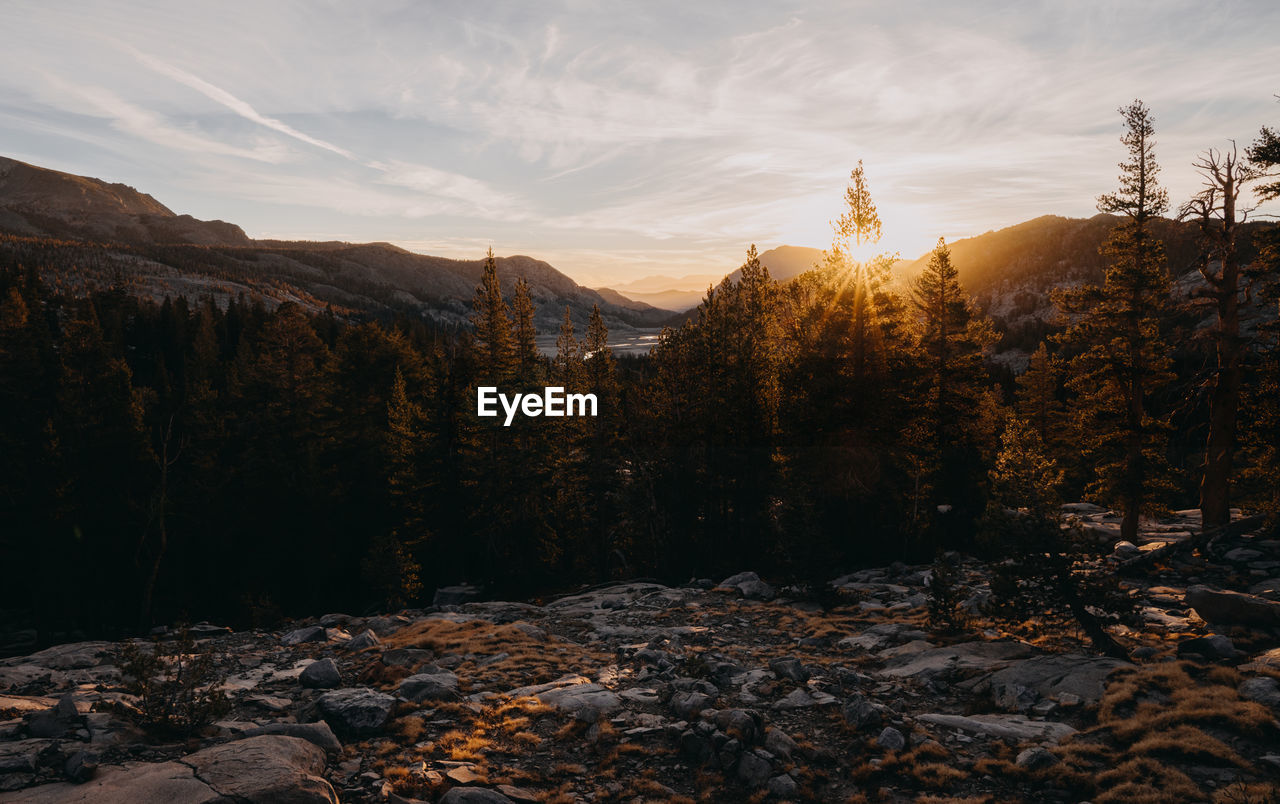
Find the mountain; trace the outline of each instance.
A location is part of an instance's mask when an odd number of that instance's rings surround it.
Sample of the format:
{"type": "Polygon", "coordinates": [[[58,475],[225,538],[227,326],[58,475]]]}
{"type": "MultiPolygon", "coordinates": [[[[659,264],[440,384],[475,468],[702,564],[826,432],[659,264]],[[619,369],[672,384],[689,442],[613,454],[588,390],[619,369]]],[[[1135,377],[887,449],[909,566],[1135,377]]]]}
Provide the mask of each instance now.
{"type": "MultiPolygon", "coordinates": [[[[355,314],[420,314],[447,325],[463,325],[468,321],[473,293],[483,271],[483,259],[457,260],[413,253],[387,243],[365,243],[253,240],[233,224],[178,215],[152,197],[129,186],[55,171],[0,157],[0,233],[0,260],[38,266],[56,276],[60,286],[74,291],[123,286],[132,292],[157,298],[183,296],[192,299],[211,295],[221,303],[241,293],[272,306],[290,300],[318,310],[328,306],[355,314]]],[[[546,262],[520,254],[497,259],[499,277],[508,296],[521,275],[529,282],[539,330],[556,332],[568,305],[576,325],[584,328],[593,305],[598,305],[610,329],[659,327],[672,313],[616,296],[609,299],[578,284],[546,262]]]]}
{"type": "Polygon", "coordinates": [[[29,236],[107,240],[127,242],[180,242],[205,245],[248,245],[252,242],[239,227],[222,221],[200,221],[188,215],[178,215],[152,197],[126,185],[54,171],[0,156],[0,230],[29,236]]]}
{"type": "MultiPolygon", "coordinates": [[[[821,261],[823,252],[821,249],[785,245],[771,249],[759,254],[759,260],[767,268],[772,279],[785,282],[813,268],[821,261]]],[[[736,282],[741,278],[741,269],[737,269],[728,275],[729,279],[736,282]]]]}
{"type": "MultiPolygon", "coordinates": [[[[1107,261],[1099,251],[1121,218],[1101,213],[1086,219],[1049,215],[949,243],[950,255],[965,288],[1005,335],[997,349],[1011,365],[1019,368],[1050,326],[1056,311],[1049,294],[1055,288],[1103,281],[1107,261]]],[[[1196,222],[1159,219],[1152,222],[1152,232],[1163,244],[1176,295],[1184,299],[1205,282],[1195,267],[1201,253],[1196,222]]],[[[1240,254],[1247,261],[1257,255],[1252,236],[1277,224],[1252,221],[1241,226],[1240,254]]],[[[895,266],[895,274],[906,279],[918,275],[931,257],[927,254],[895,266]]],[[[1274,310],[1255,310],[1255,319],[1274,317],[1274,310]]],[[[1200,326],[1208,323],[1207,313],[1200,326]]]]}
{"type": "MultiPolygon", "coordinates": [[[[661,309],[682,313],[697,307],[705,296],[707,288],[717,285],[726,277],[710,274],[675,278],[661,275],[645,277],[631,282],[615,285],[608,290],[630,301],[641,302],[661,309]]],[[[786,281],[812,268],[821,258],[822,250],[804,247],[780,246],[760,254],[760,259],[775,280],[786,281]]],[[[740,277],[740,270],[736,270],[726,276],[736,282],[740,277]]]]}

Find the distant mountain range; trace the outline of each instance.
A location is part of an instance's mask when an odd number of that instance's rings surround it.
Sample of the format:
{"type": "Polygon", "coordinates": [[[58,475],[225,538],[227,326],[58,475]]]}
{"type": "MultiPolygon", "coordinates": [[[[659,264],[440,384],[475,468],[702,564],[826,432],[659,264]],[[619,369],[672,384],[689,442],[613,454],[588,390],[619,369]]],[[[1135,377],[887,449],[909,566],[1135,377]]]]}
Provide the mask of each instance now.
{"type": "MultiPolygon", "coordinates": [[[[55,171],[0,157],[0,233],[0,251],[27,262],[34,260],[59,272],[62,284],[72,287],[126,284],[134,292],[150,295],[225,298],[243,293],[272,305],[288,300],[319,309],[330,305],[355,312],[424,314],[443,324],[463,325],[469,315],[472,297],[483,271],[483,259],[459,260],[416,254],[390,244],[254,240],[233,224],[178,215],[154,198],[131,187],[55,171]]],[[[671,312],[612,294],[609,298],[577,283],[544,261],[520,255],[497,258],[498,271],[506,294],[512,294],[517,277],[523,276],[530,284],[539,330],[555,332],[568,306],[576,325],[584,328],[592,306],[597,304],[611,330],[658,327],[672,318],[671,312]]]]}
{"type": "MultiPolygon", "coordinates": [[[[65,287],[128,285],[132,292],[149,295],[225,298],[243,293],[272,305],[289,299],[318,309],[330,306],[355,312],[420,314],[450,326],[465,324],[484,260],[456,260],[413,253],[387,243],[365,243],[253,240],[234,224],[177,215],[154,198],[125,185],[63,173],[0,157],[0,244],[0,257],[50,266],[65,287]]],[[[1049,297],[1050,288],[1101,280],[1106,263],[1098,250],[1119,220],[1107,214],[1081,219],[1048,215],[948,244],[963,285],[1008,334],[1006,349],[1016,351],[1022,341],[1032,342],[1053,312],[1049,297]]],[[[723,277],[710,274],[680,277],[654,276],[595,290],[581,286],[546,262],[525,255],[498,258],[499,274],[508,296],[521,275],[530,283],[541,333],[556,333],[567,305],[577,326],[584,326],[592,305],[598,305],[611,329],[626,331],[679,323],[723,277]]],[[[1194,266],[1200,252],[1195,223],[1160,219],[1153,223],[1180,293],[1189,293],[1200,281],[1194,266]]],[[[819,249],[780,245],[759,255],[775,280],[786,281],[813,267],[822,257],[819,249]]],[[[905,279],[918,274],[930,257],[896,263],[894,274],[905,279]]],[[[1245,259],[1252,257],[1251,234],[1275,224],[1252,222],[1243,226],[1242,249],[1245,259]]]]}
{"type": "MultiPolygon", "coordinates": [[[[697,306],[705,296],[707,288],[717,285],[724,279],[725,275],[703,274],[676,278],[665,276],[651,276],[606,288],[596,289],[604,295],[609,292],[616,296],[677,312],[683,313],[697,306]]],[[[795,246],[781,246],[759,254],[760,261],[769,269],[771,277],[779,281],[786,281],[812,268],[821,260],[822,250],[795,246]]],[[[735,282],[740,278],[740,268],[727,275],[735,282]]]]}

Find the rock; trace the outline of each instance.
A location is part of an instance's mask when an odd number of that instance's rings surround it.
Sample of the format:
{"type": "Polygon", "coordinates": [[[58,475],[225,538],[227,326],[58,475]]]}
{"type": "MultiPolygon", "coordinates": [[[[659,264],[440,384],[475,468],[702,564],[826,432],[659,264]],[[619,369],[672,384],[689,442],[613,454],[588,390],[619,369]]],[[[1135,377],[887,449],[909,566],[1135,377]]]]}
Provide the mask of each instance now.
{"type": "Polygon", "coordinates": [[[1019,715],[981,715],[965,716],[946,714],[924,714],[916,717],[917,721],[956,729],[974,734],[1017,741],[1037,740],[1055,743],[1064,737],[1076,733],[1075,729],[1064,723],[1044,721],[1033,721],[1019,715]]]}
{"type": "Polygon", "coordinates": [[[810,675],[799,659],[787,657],[775,659],[769,662],[770,669],[779,676],[800,683],[808,681],[810,675]]]}
{"type": "Polygon", "coordinates": [[[375,647],[381,644],[379,639],[375,632],[371,629],[367,629],[352,638],[345,646],[347,650],[356,652],[375,647]]]}
{"type": "Polygon", "coordinates": [[[513,785],[505,784],[499,784],[495,789],[501,794],[506,796],[513,801],[525,804],[535,804],[543,799],[536,793],[513,785]]]}
{"type": "Polygon", "coordinates": [[[281,644],[287,646],[294,646],[300,644],[312,642],[322,642],[326,640],[326,629],[322,626],[317,625],[296,629],[287,633],[281,637],[281,644]]]}
{"type": "Polygon", "coordinates": [[[796,743],[790,736],[780,729],[771,727],[766,734],[764,745],[765,749],[775,756],[789,760],[798,747],[796,743]]]}
{"type": "Polygon", "coordinates": [[[180,761],[195,769],[198,778],[228,798],[262,802],[275,801],[297,804],[316,802],[337,804],[338,799],[332,787],[323,777],[326,756],[322,749],[304,739],[280,735],[264,735],[224,744],[198,752],[180,761]]]}
{"type": "Polygon", "coordinates": [[[710,696],[700,692],[692,691],[688,692],[678,692],[672,695],[670,702],[670,706],[674,714],[680,719],[691,720],[712,704],[714,699],[710,696]]]}
{"type": "Polygon", "coordinates": [[[764,601],[773,600],[777,593],[772,586],[761,580],[755,572],[742,572],[725,579],[719,584],[719,588],[736,589],[744,598],[764,601]]]}
{"type": "Polygon", "coordinates": [[[23,804],[159,804],[166,802],[182,802],[186,804],[224,804],[228,801],[277,802],[284,804],[337,804],[338,799],[331,785],[323,778],[324,752],[304,740],[283,736],[261,736],[208,748],[177,761],[102,767],[91,781],[81,784],[59,783],[30,788],[10,795],[5,801],[23,804]]]}
{"type": "Polygon", "coordinates": [[[380,637],[387,636],[410,622],[409,618],[399,615],[383,616],[372,617],[366,621],[366,627],[380,637]]]}
{"type": "Polygon", "coordinates": [[[404,679],[398,687],[398,691],[401,696],[411,701],[418,702],[429,700],[448,700],[457,697],[458,679],[456,675],[447,671],[417,674],[404,679]]]}
{"type": "Polygon", "coordinates": [[[1057,764],[1060,760],[1052,753],[1043,747],[1036,746],[1025,749],[1018,754],[1015,761],[1017,766],[1032,770],[1037,770],[1057,764]]]}
{"type": "Polygon", "coordinates": [[[998,707],[1010,711],[1025,711],[1040,698],[1056,698],[1067,692],[1091,703],[1100,700],[1104,690],[1106,678],[1118,668],[1132,666],[1120,660],[1079,654],[1055,654],[1035,657],[1013,663],[973,682],[970,687],[977,693],[989,689],[998,707]]]}
{"type": "Polygon", "coordinates": [[[43,739],[30,739],[14,742],[6,742],[0,743],[0,774],[31,772],[35,770],[41,753],[50,746],[51,741],[43,739]]]}
{"type": "Polygon", "coordinates": [[[330,756],[336,756],[342,754],[342,745],[328,724],[323,721],[304,724],[296,723],[273,723],[257,728],[247,730],[243,733],[242,738],[250,738],[263,735],[282,735],[304,739],[322,749],[330,756]]]}
{"type": "Polygon", "coordinates": [[[1257,677],[1248,679],[1239,685],[1238,692],[1242,698],[1260,703],[1273,709],[1280,711],[1280,681],[1272,677],[1257,677]]]}
{"type": "Polygon", "coordinates": [[[881,714],[866,697],[859,693],[852,693],[842,707],[842,715],[847,723],[854,728],[860,730],[878,726],[881,721],[881,714]]]}
{"type": "Polygon", "coordinates": [[[47,784],[7,794],[5,798],[6,804],[166,804],[171,801],[186,804],[224,804],[228,799],[201,780],[197,779],[192,768],[180,762],[171,761],[148,764],[131,763],[123,766],[108,766],[100,769],[93,779],[84,784],[66,783],[47,784]]]}
{"type": "Polygon", "coordinates": [[[1131,558],[1140,554],[1141,550],[1131,542],[1126,540],[1123,540],[1116,543],[1113,550],[1113,555],[1118,558],[1123,559],[1131,558]]]}
{"type": "Polygon", "coordinates": [[[74,753],[67,759],[64,765],[64,774],[72,783],[84,783],[91,779],[98,770],[98,754],[82,750],[74,753]]]}
{"type": "Polygon", "coordinates": [[[1230,638],[1220,634],[1211,634],[1205,636],[1192,638],[1181,641],[1177,647],[1177,656],[1197,655],[1207,660],[1222,660],[1229,661],[1235,659],[1239,654],[1230,638]]]}
{"type": "Polygon", "coordinates": [[[1211,623],[1268,626],[1280,625],[1280,602],[1276,602],[1252,595],[1237,592],[1213,590],[1205,586],[1191,586],[1186,593],[1186,603],[1193,608],[1206,621],[1211,623]]]}
{"type": "Polygon", "coordinates": [[[1025,712],[1032,708],[1040,698],[1039,693],[1035,690],[1018,683],[1006,683],[992,689],[994,701],[997,707],[1003,710],[1013,712],[1025,712]]]}
{"type": "Polygon", "coordinates": [[[115,647],[114,643],[102,641],[92,641],[57,645],[22,658],[18,660],[11,659],[5,660],[6,664],[34,665],[42,668],[56,670],[67,670],[93,668],[103,664],[110,656],[110,651],[115,647]]]}
{"type": "Polygon", "coordinates": [[[326,658],[321,660],[313,662],[305,667],[299,676],[299,680],[303,687],[317,689],[333,689],[341,684],[341,675],[337,666],[332,658],[326,658]]]}
{"type": "Polygon", "coordinates": [[[1237,547],[1226,552],[1223,557],[1228,561],[1240,563],[1246,563],[1261,558],[1263,554],[1260,551],[1243,547],[1237,547]]]}
{"type": "Polygon", "coordinates": [[[728,709],[717,712],[714,718],[714,725],[731,738],[739,740],[746,745],[754,744],[763,733],[763,719],[756,711],[744,709],[728,709]]]}
{"type": "Polygon", "coordinates": [[[770,777],[772,770],[770,761],[754,752],[749,751],[743,753],[738,761],[737,776],[745,785],[751,788],[757,788],[763,786],[770,777]]]}
{"type": "Polygon", "coordinates": [[[456,606],[479,600],[482,592],[480,588],[465,584],[438,588],[434,594],[432,603],[433,607],[456,606]]]}
{"type": "Polygon", "coordinates": [[[613,692],[580,676],[570,675],[544,685],[522,688],[508,693],[512,697],[537,697],[541,702],[552,706],[561,711],[583,720],[594,720],[603,715],[611,714],[621,708],[621,699],[613,692]]]}
{"type": "Polygon", "coordinates": [[[798,785],[794,779],[788,774],[781,774],[770,779],[768,783],[768,790],[771,795],[775,797],[784,799],[791,798],[797,795],[798,791],[798,785]]]}
{"type": "Polygon", "coordinates": [[[773,707],[779,710],[787,710],[812,707],[837,702],[834,698],[821,693],[812,694],[804,688],[797,688],[775,703],[773,707]]]}
{"type": "Polygon", "coordinates": [[[439,800],[438,804],[514,804],[510,798],[496,791],[478,787],[454,787],[447,792],[439,800]]]}
{"type": "Polygon", "coordinates": [[[349,688],[325,693],[317,700],[317,707],[327,722],[339,732],[355,734],[375,732],[385,724],[396,701],[394,697],[366,688],[349,688]]]}
{"type": "Polygon", "coordinates": [[[892,727],[885,727],[877,738],[877,744],[886,750],[895,751],[901,750],[906,744],[905,738],[900,731],[892,727]]]}
{"type": "Polygon", "coordinates": [[[1255,671],[1266,669],[1280,671],[1280,648],[1274,648],[1252,657],[1249,663],[1241,666],[1240,670],[1255,671]]]}
{"type": "Polygon", "coordinates": [[[713,751],[711,744],[704,736],[692,730],[685,730],[679,736],[679,750],[680,756],[695,765],[700,765],[706,763],[712,755],[713,751]]]}
{"type": "Polygon", "coordinates": [[[894,678],[911,678],[943,674],[958,670],[991,670],[1002,667],[1013,661],[1030,657],[1033,652],[1031,646],[1018,642],[968,642],[949,646],[930,649],[917,653],[894,657],[887,662],[886,668],[880,671],[879,675],[894,678]]]}
{"type": "Polygon", "coordinates": [[[200,622],[186,628],[188,634],[194,638],[201,638],[206,637],[219,636],[232,633],[232,629],[230,627],[214,625],[207,622],[200,622]]]}

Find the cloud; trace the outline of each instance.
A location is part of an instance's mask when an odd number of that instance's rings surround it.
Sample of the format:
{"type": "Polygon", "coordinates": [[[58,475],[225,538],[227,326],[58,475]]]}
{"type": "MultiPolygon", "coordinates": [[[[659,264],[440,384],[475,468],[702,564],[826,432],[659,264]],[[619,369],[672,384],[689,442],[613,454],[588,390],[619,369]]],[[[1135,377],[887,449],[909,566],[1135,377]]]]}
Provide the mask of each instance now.
{"type": "Polygon", "coordinates": [[[331,152],[351,160],[358,159],[349,150],[306,134],[279,120],[261,114],[248,103],[226,91],[192,74],[133,49],[126,49],[140,62],[157,73],[164,75],[199,92],[214,101],[224,106],[243,118],[312,146],[331,152]]]}

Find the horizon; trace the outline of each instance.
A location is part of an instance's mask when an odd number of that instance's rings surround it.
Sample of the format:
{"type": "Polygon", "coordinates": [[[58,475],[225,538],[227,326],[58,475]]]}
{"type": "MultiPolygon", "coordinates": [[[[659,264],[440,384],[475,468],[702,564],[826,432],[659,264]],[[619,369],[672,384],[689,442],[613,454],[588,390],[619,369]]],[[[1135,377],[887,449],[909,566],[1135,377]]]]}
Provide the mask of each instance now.
{"type": "Polygon", "coordinates": [[[28,32],[0,57],[0,127],[13,159],[133,186],[181,214],[236,223],[255,239],[382,241],[436,256],[476,260],[486,251],[535,256],[589,287],[620,285],[653,276],[724,275],[740,265],[747,246],[828,248],[850,169],[861,159],[885,226],[880,250],[913,260],[938,239],[960,240],[1045,215],[1091,218],[1096,196],[1112,187],[1123,152],[1117,107],[1138,96],[1154,110],[1162,180],[1175,207],[1200,187],[1190,162],[1205,148],[1249,144],[1262,126],[1280,121],[1266,19],[1280,22],[1280,10],[1259,2],[1237,11],[1257,23],[1241,29],[1189,3],[1075,7],[987,4],[980,14],[937,4],[907,23],[892,11],[799,5],[734,8],[733,16],[671,6],[632,16],[625,35],[611,12],[385,5],[309,17],[301,7],[94,5],[70,13],[17,2],[0,11],[10,29],[28,32]]]}

